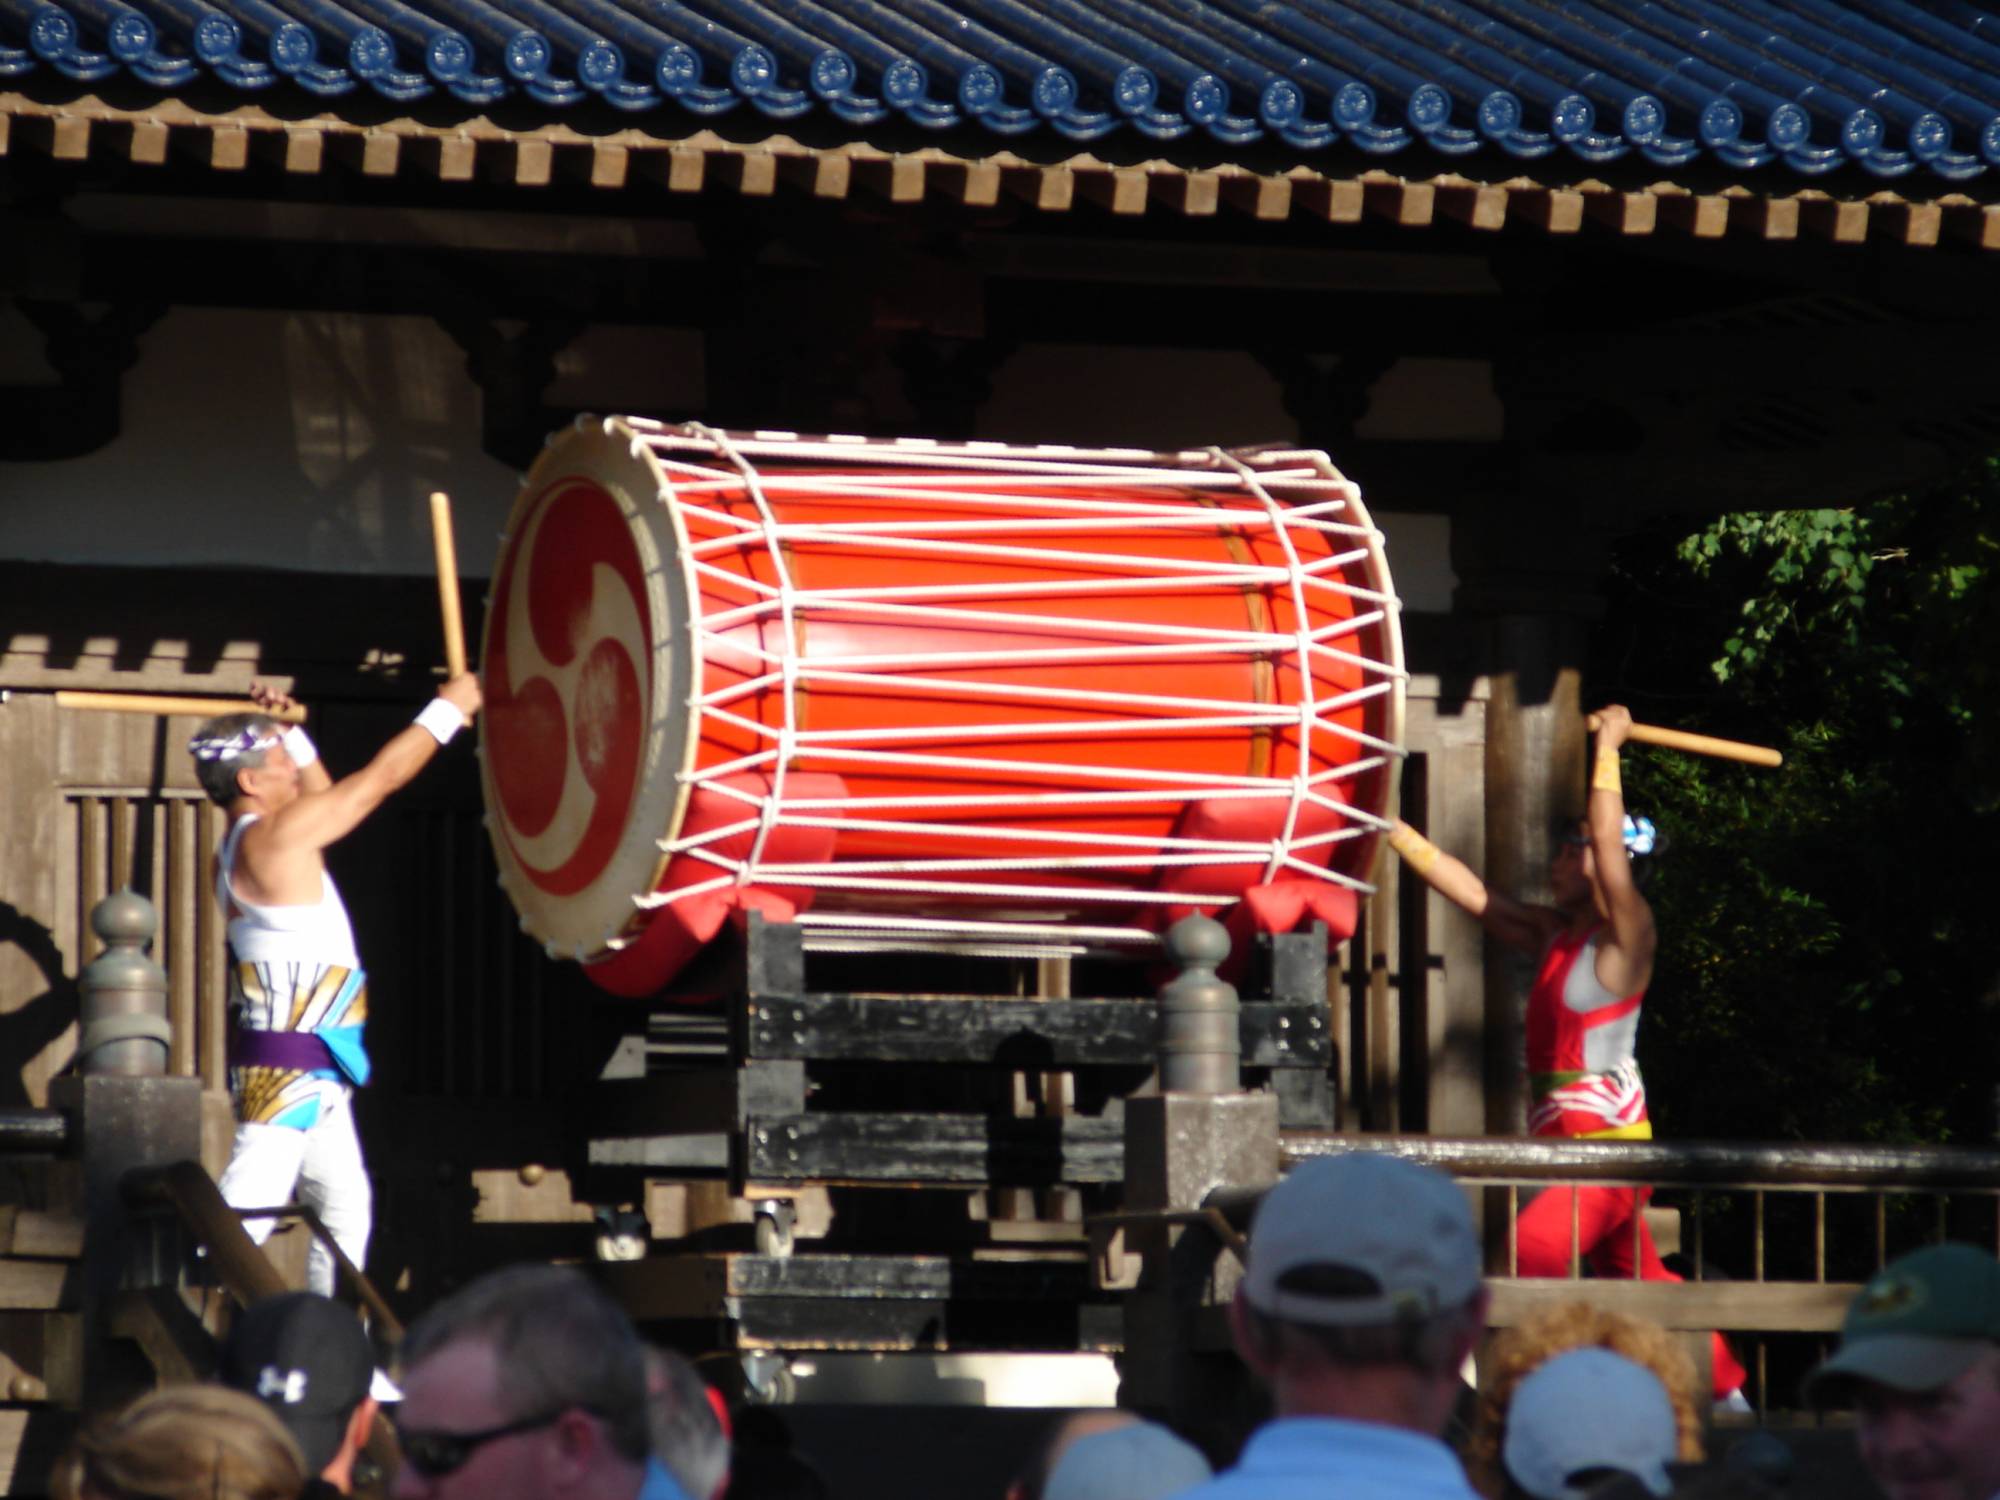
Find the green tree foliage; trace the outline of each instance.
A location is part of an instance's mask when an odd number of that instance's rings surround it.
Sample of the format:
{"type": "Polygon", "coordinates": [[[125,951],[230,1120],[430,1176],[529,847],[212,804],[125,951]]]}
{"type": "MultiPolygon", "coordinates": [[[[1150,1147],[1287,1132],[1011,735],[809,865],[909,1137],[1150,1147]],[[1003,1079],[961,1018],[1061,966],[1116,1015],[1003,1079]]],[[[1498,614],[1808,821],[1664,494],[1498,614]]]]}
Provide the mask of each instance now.
{"type": "Polygon", "coordinates": [[[1652,891],[1664,941],[1640,1049],[1662,1133],[1673,1137],[1986,1142],[1994,1132],[2000,956],[2000,880],[1991,873],[2000,833],[2000,680],[2000,463],[1989,463],[1948,491],[1849,508],[1735,516],[1632,538],[1618,557],[1613,607],[1592,672],[1594,697],[1628,701],[1640,718],[1779,746],[1787,760],[1774,772],[1637,746],[1628,758],[1627,801],[1654,814],[1673,842],[1652,891]]]}

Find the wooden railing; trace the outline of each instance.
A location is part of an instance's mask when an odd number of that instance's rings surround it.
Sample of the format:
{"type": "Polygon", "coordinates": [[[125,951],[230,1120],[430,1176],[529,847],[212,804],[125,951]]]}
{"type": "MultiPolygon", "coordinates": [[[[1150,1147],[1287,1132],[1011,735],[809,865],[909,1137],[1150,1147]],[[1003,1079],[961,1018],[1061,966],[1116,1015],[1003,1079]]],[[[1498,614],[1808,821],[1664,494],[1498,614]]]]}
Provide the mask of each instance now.
{"type": "MultiPolygon", "coordinates": [[[[244,1216],[266,1216],[262,1208],[246,1214],[227,1205],[213,1179],[197,1162],[186,1161],[131,1170],[121,1180],[121,1194],[135,1218],[166,1216],[183,1234],[162,1238],[164,1256],[184,1266],[188,1241],[201,1250],[216,1279],[240,1306],[292,1290],[242,1225],[244,1216]]],[[[156,1294],[152,1298],[121,1296],[110,1331],[138,1341],[162,1378],[207,1376],[213,1365],[199,1335],[156,1294]]],[[[331,1254],[339,1284],[349,1290],[366,1311],[376,1339],[392,1350],[401,1344],[404,1329],[371,1281],[351,1262],[309,1208],[294,1203],[270,1210],[270,1216],[299,1219],[331,1254]]],[[[383,1480],[394,1473],[400,1459],[392,1429],[379,1412],[363,1451],[370,1467],[368,1492],[380,1494],[383,1480]]]]}
{"type": "Polygon", "coordinates": [[[123,1197],[135,1215],[170,1211],[195,1244],[205,1252],[219,1282],[243,1305],[290,1290],[283,1278],[243,1227],[244,1217],[294,1218],[300,1221],[333,1257],[337,1279],[365,1309],[381,1337],[393,1346],[401,1341],[403,1328],[376,1287],[345,1254],[309,1207],[295,1203],[242,1212],[227,1205],[212,1177],[196,1162],[180,1162],[165,1166],[141,1168],[127,1173],[121,1183],[123,1197]]]}
{"type": "MultiPolygon", "coordinates": [[[[1864,1281],[1887,1261],[1921,1245],[1953,1237],[2000,1250],[2000,1150],[1954,1147],[1580,1141],[1549,1138],[1455,1138],[1291,1132],[1282,1138],[1285,1167],[1351,1150],[1379,1151],[1433,1166],[1483,1193],[1492,1253],[1493,1325],[1514,1325],[1545,1307],[1579,1298],[1689,1333],[1717,1329],[1748,1336],[1757,1405],[1766,1406],[1772,1393],[1767,1336],[1808,1336],[1816,1348],[1839,1329],[1849,1303],[1864,1281]],[[1655,1202],[1679,1207],[1689,1275],[1681,1284],[1583,1277],[1573,1249],[1570,1278],[1521,1278],[1514,1226],[1526,1191],[1579,1184],[1652,1188],[1655,1202]],[[1728,1265],[1731,1279],[1720,1279],[1712,1264],[1728,1265]]],[[[1232,1223],[1247,1224],[1257,1194],[1225,1190],[1209,1199],[1232,1223]]]]}
{"type": "Polygon", "coordinates": [[[95,957],[100,945],[91,932],[87,915],[100,900],[122,887],[148,892],[161,922],[151,950],[168,975],[168,1017],[173,1031],[167,1071],[172,1076],[198,1076],[207,1091],[226,1089],[225,948],[223,919],[213,896],[216,852],[224,826],[224,813],[199,793],[169,789],[148,795],[134,795],[127,789],[78,787],[65,790],[69,828],[66,842],[75,863],[75,909],[66,919],[80,946],[78,969],[95,957]]]}

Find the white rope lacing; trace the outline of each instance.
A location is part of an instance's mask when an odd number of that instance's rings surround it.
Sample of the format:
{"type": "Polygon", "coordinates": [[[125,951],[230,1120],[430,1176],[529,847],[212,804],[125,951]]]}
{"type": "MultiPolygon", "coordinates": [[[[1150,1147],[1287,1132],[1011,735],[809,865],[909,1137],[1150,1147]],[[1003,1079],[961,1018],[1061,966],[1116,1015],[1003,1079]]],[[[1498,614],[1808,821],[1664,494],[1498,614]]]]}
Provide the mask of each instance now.
{"type": "Polygon", "coordinates": [[[760,808],[755,841],[746,859],[735,870],[738,885],[752,884],[782,807],[785,777],[796,753],[792,737],[799,719],[797,696],[797,658],[792,584],[777,519],[764,493],[759,471],[736,451],[728,434],[715,429],[702,429],[717,451],[740,472],[743,485],[758,512],[764,543],[777,577],[779,618],[786,646],[781,663],[783,722],[770,775],[770,789],[760,808]]]}
{"type": "MultiPolygon", "coordinates": [[[[731,662],[731,680],[691,696],[694,712],[752,748],[682,778],[745,809],[741,820],[659,841],[662,851],[715,867],[715,876],[637,900],[647,909],[754,882],[850,893],[852,901],[1016,897],[1060,907],[1232,904],[1236,896],[1151,888],[1132,873],[1253,865],[1267,882],[1285,870],[1366,892],[1366,882],[1310,858],[1389,826],[1377,812],[1334,796],[1342,784],[1389,765],[1401,747],[1343,720],[1398,692],[1402,670],[1340,645],[1382,625],[1395,599],[1354,579],[1373,557],[1379,534],[1353,516],[1352,487],[1304,454],[1161,454],[741,435],[631,421],[673,483],[667,501],[681,510],[689,542],[683,557],[715,608],[692,621],[706,662],[731,662]],[[1156,666],[1230,656],[1264,661],[1300,695],[1293,703],[987,681],[966,673],[1060,664],[1156,666]],[[1241,630],[1008,607],[1123,593],[1254,595],[1284,589],[1293,615],[1290,630],[1241,630]],[[1281,736],[1296,760],[1288,776],[1164,769],[1093,746],[1069,761],[1010,755],[1005,745],[1139,745],[1162,736],[1248,740],[1257,731],[1281,736]],[[961,725],[806,728],[801,697],[820,691],[1043,707],[1053,716],[961,725]],[[851,554],[1045,569],[1036,579],[813,589],[799,586],[790,554],[832,547],[851,554]],[[1123,810],[1153,814],[1204,803],[1283,802],[1279,836],[1252,840],[1001,825],[1123,810]],[[1276,540],[1283,564],[1067,549],[1063,538],[1109,532],[1254,536],[1276,540]],[[792,770],[860,771],[888,766],[957,786],[1025,783],[1039,790],[789,798],[785,780],[792,770]],[[1009,634],[1029,644],[841,654],[829,628],[842,623],[937,633],[1009,634]],[[788,828],[926,850],[923,855],[808,862],[771,858],[773,836],[788,828]],[[855,502],[920,505],[919,518],[813,521],[814,501],[855,502]],[[759,472],[757,458],[866,467],[873,472],[759,472]],[[771,582],[730,566],[749,546],[769,558],[771,582]],[[746,708],[776,689],[781,720],[773,723],[746,708]],[[1315,666],[1361,680],[1326,695],[1315,666]],[[1306,809],[1338,819],[1336,828],[1301,824],[1306,809]],[[1334,740],[1351,745],[1350,760],[1331,764],[1334,740]],[[1319,538],[1308,559],[1297,538],[1319,538]],[[748,835],[740,858],[723,850],[748,835]],[[761,773],[768,790],[739,784],[761,773]],[[1044,883],[993,878],[1041,874],[1044,883]]],[[[972,932],[980,923],[821,912],[813,920],[877,931],[972,932]]],[[[1102,928],[1102,941],[1152,941],[1145,929],[1102,928]]],[[[995,922],[990,932],[1021,934],[1021,923],[995,922]]]]}

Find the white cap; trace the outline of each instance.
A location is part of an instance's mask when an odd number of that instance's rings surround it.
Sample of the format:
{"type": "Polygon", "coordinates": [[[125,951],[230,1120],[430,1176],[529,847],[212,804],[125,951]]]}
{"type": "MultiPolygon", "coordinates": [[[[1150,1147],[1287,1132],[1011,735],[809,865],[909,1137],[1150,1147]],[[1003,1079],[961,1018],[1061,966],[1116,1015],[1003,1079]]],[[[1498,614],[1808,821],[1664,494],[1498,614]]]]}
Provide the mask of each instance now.
{"type": "Polygon", "coordinates": [[[1210,1479],[1212,1468],[1198,1449],[1168,1429],[1156,1423],[1140,1421],[1077,1438],[1063,1450],[1041,1489],[1043,1500],[1166,1500],[1210,1479]]]}
{"type": "Polygon", "coordinates": [[[1481,1250],[1466,1194],[1452,1179],[1429,1167],[1379,1153],[1357,1152],[1307,1161],[1267,1193],[1253,1220],[1243,1293],[1260,1312],[1289,1322],[1346,1326],[1387,1325],[1461,1307],[1477,1293],[1482,1281],[1481,1250]],[[1294,1274],[1308,1268],[1350,1273],[1334,1285],[1302,1285],[1294,1274]]]}
{"type": "Polygon", "coordinates": [[[1502,1461],[1518,1486],[1539,1500],[1578,1500],[1587,1490],[1570,1485],[1571,1477],[1588,1470],[1612,1469],[1632,1475],[1653,1495],[1664,1500],[1673,1489],[1667,1466],[1678,1453],[1678,1428],[1671,1400],[1660,1378],[1641,1365],[1601,1347],[1573,1349],[1550,1359],[1519,1382],[1507,1411],[1502,1461]]]}

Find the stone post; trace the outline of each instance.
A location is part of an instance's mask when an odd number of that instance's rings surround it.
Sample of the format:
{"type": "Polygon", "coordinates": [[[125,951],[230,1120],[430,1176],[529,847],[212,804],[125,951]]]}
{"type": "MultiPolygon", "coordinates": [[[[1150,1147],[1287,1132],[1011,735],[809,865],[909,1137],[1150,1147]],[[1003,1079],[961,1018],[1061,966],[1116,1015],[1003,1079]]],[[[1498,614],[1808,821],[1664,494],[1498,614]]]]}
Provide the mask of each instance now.
{"type": "Polygon", "coordinates": [[[1250,1387],[1230,1351],[1225,1315],[1243,1268],[1210,1227],[1178,1218],[1195,1215],[1217,1187],[1265,1187],[1279,1175],[1278,1098],[1273,1091],[1241,1092],[1239,1007],[1235,991],[1213,973],[1228,952],[1227,934],[1208,917],[1182,921],[1168,937],[1169,951],[1185,968],[1160,994],[1161,1091],[1125,1100],[1125,1210],[1163,1216],[1125,1225],[1119,1260],[1137,1262],[1136,1286],[1126,1298],[1121,1404],[1167,1417],[1215,1453],[1227,1452],[1257,1418],[1242,1402],[1250,1387]]]}
{"type": "Polygon", "coordinates": [[[1175,924],[1165,936],[1169,955],[1182,971],[1159,991],[1160,1088],[1163,1092],[1208,1095],[1234,1093],[1241,1085],[1240,1001],[1234,986],[1220,979],[1215,970],[1228,956],[1230,943],[1226,930],[1211,918],[1196,913],[1175,924]]]}
{"type": "Polygon", "coordinates": [[[78,1301],[83,1313],[83,1383],[86,1405],[108,1401],[153,1382],[153,1372],[131,1344],[113,1333],[127,1293],[172,1286],[180,1273],[181,1240],[167,1225],[133,1220],[121,1194],[122,1179],[131,1168],[201,1160],[201,1086],[195,1077],[165,1077],[169,1035],[164,971],[142,951],[158,927],[152,904],[128,890],[109,897],[93,910],[90,924],[108,947],[79,977],[82,1034],[76,1072],[51,1083],[51,1104],[64,1112],[80,1182],[84,1252],[78,1301]]]}
{"type": "Polygon", "coordinates": [[[155,1077],[166,1075],[170,1040],[165,970],[145,953],[159,927],[155,908],[143,897],[128,888],[105,898],[92,909],[89,925],[106,946],[78,977],[80,1034],[77,1071],[88,1076],[155,1077]]]}

